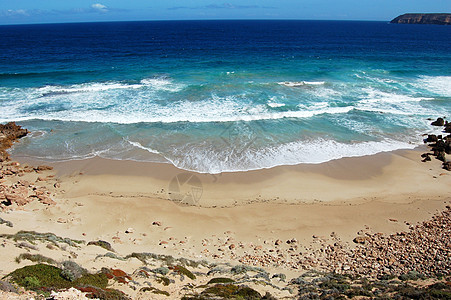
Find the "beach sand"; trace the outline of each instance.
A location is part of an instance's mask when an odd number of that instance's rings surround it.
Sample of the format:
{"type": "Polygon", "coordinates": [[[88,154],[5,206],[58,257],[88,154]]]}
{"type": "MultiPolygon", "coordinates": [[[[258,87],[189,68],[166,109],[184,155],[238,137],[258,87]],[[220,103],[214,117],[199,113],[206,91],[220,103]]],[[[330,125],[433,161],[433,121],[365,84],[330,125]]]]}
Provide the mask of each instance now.
{"type": "MultiPolygon", "coordinates": [[[[88,241],[103,240],[111,243],[117,254],[124,256],[134,252],[149,252],[212,262],[240,264],[244,256],[274,251],[289,252],[293,246],[284,242],[294,240],[300,253],[312,253],[322,245],[317,240],[328,243],[332,236],[352,248],[356,245],[351,241],[362,231],[389,234],[409,229],[409,225],[427,220],[451,203],[451,173],[441,169],[441,162],[434,160],[423,164],[420,156],[427,148],[420,147],[414,150],[401,150],[362,157],[345,158],[320,164],[275,167],[263,170],[212,175],[191,173],[186,178],[198,177],[199,181],[190,181],[186,184],[188,195],[195,190],[196,196],[184,199],[189,205],[174,201],[174,186],[169,184],[175,177],[187,172],[168,164],[108,160],[100,158],[52,163],[17,157],[12,158],[22,164],[54,166],[54,170],[36,174],[27,174],[22,178],[35,183],[37,175],[42,178],[35,184],[48,187],[57,205],[46,206],[36,201],[14,210],[0,213],[2,218],[15,224],[12,228],[0,225],[1,233],[13,234],[19,230],[29,230],[54,233],[59,236],[88,241]]],[[[89,246],[76,251],[76,262],[97,271],[107,263],[103,260],[93,260],[101,248],[89,246]]],[[[298,276],[302,271],[289,256],[280,264],[254,264],[275,272],[283,272],[290,278],[298,276]]],[[[1,251],[0,277],[28,262],[16,263],[12,253],[1,251]]],[[[138,267],[137,261],[125,262],[108,259],[110,264],[131,273],[138,267]]],[[[13,251],[14,243],[4,243],[4,247],[13,251]]],[[[44,254],[53,257],[51,250],[45,248],[44,254]]],[[[64,252],[58,259],[72,256],[64,252]]]]}

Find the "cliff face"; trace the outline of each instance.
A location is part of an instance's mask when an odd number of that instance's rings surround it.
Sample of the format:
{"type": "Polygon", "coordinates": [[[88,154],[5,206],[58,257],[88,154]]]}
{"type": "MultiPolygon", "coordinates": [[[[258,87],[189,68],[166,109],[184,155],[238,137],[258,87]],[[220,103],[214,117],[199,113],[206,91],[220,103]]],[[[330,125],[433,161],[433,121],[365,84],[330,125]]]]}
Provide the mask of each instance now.
{"type": "Polygon", "coordinates": [[[390,23],[407,24],[424,24],[447,25],[451,25],[451,14],[445,13],[436,13],[432,14],[404,14],[392,20],[390,23]]]}

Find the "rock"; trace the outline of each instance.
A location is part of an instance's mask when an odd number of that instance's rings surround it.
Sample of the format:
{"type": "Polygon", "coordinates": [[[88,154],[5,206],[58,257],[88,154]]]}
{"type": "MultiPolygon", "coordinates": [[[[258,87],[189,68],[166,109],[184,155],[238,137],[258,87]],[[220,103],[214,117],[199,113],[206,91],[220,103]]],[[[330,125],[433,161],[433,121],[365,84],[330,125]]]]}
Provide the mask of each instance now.
{"type": "Polygon", "coordinates": [[[151,224],[157,226],[162,226],[162,222],[158,221],[155,221],[151,224]]]}
{"type": "Polygon", "coordinates": [[[28,197],[22,194],[10,193],[5,193],[5,199],[12,203],[16,203],[19,206],[23,206],[32,201],[28,198],[28,197]]]}
{"type": "Polygon", "coordinates": [[[0,162],[8,161],[9,155],[6,150],[11,147],[16,140],[25,136],[29,133],[28,130],[21,128],[21,126],[17,125],[13,122],[11,122],[4,125],[0,123],[0,162]]]}
{"type": "Polygon", "coordinates": [[[354,238],[353,241],[354,243],[361,244],[365,244],[367,240],[367,238],[366,237],[358,236],[354,238]]]}
{"type": "Polygon", "coordinates": [[[446,171],[451,171],[451,162],[445,162],[443,165],[443,169],[448,170],[446,171]]]}
{"type": "Polygon", "coordinates": [[[446,122],[444,131],[447,133],[451,133],[451,123],[447,123],[446,122]]]}
{"type": "Polygon", "coordinates": [[[444,119],[439,117],[438,119],[437,117],[437,120],[431,123],[431,125],[436,126],[444,126],[445,124],[444,119]]]}
{"type": "Polygon", "coordinates": [[[277,246],[282,244],[283,243],[282,240],[279,239],[275,241],[275,245],[277,246]]]}
{"type": "Polygon", "coordinates": [[[87,294],[88,293],[84,293],[79,290],[76,289],[72,287],[67,290],[63,290],[58,292],[52,291],[50,295],[52,297],[50,298],[55,300],[74,299],[80,299],[78,300],[91,299],[86,296],[87,294]]]}
{"type": "Polygon", "coordinates": [[[38,196],[37,194],[37,197],[42,204],[49,205],[54,205],[57,203],[54,201],[49,197],[43,194],[39,194],[38,196]]]}
{"type": "Polygon", "coordinates": [[[38,172],[42,171],[53,170],[53,167],[42,165],[41,166],[35,167],[34,170],[38,172]]]}
{"type": "Polygon", "coordinates": [[[129,228],[124,232],[128,234],[135,232],[134,231],[134,229],[133,228],[129,228]]]}
{"type": "Polygon", "coordinates": [[[229,244],[229,249],[232,250],[236,248],[235,244],[231,244],[230,246],[229,244]]]}
{"type": "Polygon", "coordinates": [[[436,135],[432,134],[430,136],[429,134],[426,140],[426,142],[431,143],[437,142],[438,138],[436,135]]]}
{"type": "Polygon", "coordinates": [[[431,161],[431,159],[429,155],[426,155],[422,161],[423,162],[431,161]]]}
{"type": "Polygon", "coordinates": [[[445,153],[444,151],[440,151],[437,156],[436,158],[441,161],[446,162],[445,153]]]}

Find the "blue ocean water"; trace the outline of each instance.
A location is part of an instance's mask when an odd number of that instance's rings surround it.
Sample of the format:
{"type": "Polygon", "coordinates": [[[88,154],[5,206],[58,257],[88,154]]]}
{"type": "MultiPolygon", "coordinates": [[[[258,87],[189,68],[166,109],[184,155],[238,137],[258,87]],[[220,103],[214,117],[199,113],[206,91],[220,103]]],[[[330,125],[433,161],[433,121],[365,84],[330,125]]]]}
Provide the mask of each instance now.
{"type": "Polygon", "coordinates": [[[422,143],[422,134],[431,130],[428,119],[451,114],[451,27],[441,26],[388,24],[384,22],[305,21],[164,21],[158,22],[129,22],[0,26],[0,122],[15,121],[31,130],[32,134],[14,147],[13,154],[51,160],[69,160],[97,156],[116,159],[169,162],[183,169],[214,173],[265,168],[280,165],[323,162],[343,157],[360,156],[403,148],[413,148],[422,143]]]}

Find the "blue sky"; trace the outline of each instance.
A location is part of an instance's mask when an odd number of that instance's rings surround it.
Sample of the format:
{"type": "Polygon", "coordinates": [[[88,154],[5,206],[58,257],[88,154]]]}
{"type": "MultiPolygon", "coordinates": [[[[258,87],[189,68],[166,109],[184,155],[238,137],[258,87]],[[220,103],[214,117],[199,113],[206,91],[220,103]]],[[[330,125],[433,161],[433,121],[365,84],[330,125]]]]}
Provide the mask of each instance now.
{"type": "Polygon", "coordinates": [[[327,20],[375,20],[388,21],[400,14],[408,12],[451,12],[451,0],[218,0],[193,0],[189,1],[169,0],[81,0],[74,1],[66,0],[0,0],[0,24],[47,23],[74,22],[106,21],[147,20],[226,19],[304,19],[327,20]]]}

